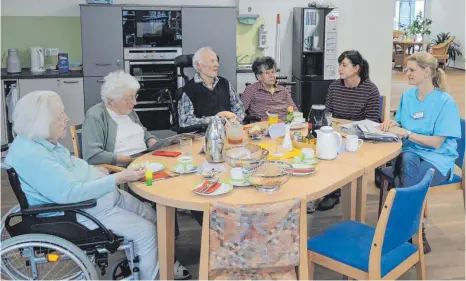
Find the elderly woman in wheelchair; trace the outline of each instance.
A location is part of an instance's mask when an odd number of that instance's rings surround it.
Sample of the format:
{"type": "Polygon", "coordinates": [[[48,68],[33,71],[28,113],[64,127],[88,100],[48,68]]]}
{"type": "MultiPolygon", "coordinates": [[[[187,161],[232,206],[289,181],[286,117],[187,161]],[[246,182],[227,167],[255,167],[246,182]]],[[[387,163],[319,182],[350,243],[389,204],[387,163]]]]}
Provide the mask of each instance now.
{"type": "Polygon", "coordinates": [[[2,273],[13,279],[98,279],[92,262],[96,263],[104,273],[107,266],[107,253],[124,250],[129,260],[119,263],[121,272],[130,279],[155,279],[158,272],[158,262],[156,228],[156,213],[150,206],[141,202],[126,192],[118,189],[116,185],[138,180],[143,177],[145,170],[128,169],[111,175],[70,154],[68,150],[59,144],[59,139],[64,137],[69,119],[65,112],[62,101],[56,93],[48,91],[36,91],[26,95],[17,103],[14,113],[14,131],[18,134],[11,145],[5,161],[10,182],[20,205],[20,211],[10,213],[2,223],[2,233],[6,229],[12,238],[2,241],[1,256],[2,273]],[[13,225],[14,217],[21,217],[21,221],[13,225]]]}

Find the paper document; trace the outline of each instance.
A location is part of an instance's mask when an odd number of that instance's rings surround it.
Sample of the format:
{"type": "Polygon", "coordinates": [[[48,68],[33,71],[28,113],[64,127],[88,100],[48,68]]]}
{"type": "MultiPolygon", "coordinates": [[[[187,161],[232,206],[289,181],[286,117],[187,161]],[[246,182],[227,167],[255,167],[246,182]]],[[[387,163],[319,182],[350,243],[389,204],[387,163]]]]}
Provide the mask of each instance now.
{"type": "Polygon", "coordinates": [[[367,119],[343,125],[341,127],[342,132],[353,135],[358,135],[358,137],[362,139],[378,141],[385,142],[396,142],[400,140],[396,134],[389,132],[385,132],[378,129],[379,123],[367,119]]]}

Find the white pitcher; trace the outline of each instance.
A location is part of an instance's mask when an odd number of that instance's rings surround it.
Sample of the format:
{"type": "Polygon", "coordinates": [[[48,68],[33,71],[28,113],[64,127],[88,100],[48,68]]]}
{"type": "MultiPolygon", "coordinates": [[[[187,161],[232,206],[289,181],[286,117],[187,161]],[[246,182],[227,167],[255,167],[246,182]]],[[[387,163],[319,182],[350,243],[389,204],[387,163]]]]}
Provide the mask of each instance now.
{"type": "Polygon", "coordinates": [[[337,132],[330,126],[323,126],[317,131],[317,142],[316,147],[317,153],[317,157],[321,159],[330,160],[336,158],[339,150],[342,143],[342,139],[341,135],[337,132]]]}

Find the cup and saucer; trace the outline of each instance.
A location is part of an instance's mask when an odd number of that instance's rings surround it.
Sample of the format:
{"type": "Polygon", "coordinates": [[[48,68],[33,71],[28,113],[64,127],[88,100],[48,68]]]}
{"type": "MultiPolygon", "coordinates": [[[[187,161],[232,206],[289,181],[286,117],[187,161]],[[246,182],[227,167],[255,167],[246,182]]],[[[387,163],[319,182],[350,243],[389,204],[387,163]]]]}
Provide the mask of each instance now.
{"type": "Polygon", "coordinates": [[[232,168],[230,172],[230,180],[229,180],[232,185],[235,186],[241,187],[250,186],[251,184],[247,178],[246,177],[243,171],[243,168],[239,167],[234,167],[236,168],[232,168]]]}
{"type": "Polygon", "coordinates": [[[299,157],[295,157],[293,162],[296,163],[301,163],[313,165],[316,165],[319,161],[317,157],[315,157],[315,154],[314,149],[310,148],[305,148],[301,149],[301,154],[299,157]]]}
{"type": "Polygon", "coordinates": [[[178,164],[177,164],[172,168],[172,172],[180,174],[189,174],[197,172],[197,167],[193,162],[193,161],[192,157],[188,156],[182,156],[178,158],[178,164]]]}

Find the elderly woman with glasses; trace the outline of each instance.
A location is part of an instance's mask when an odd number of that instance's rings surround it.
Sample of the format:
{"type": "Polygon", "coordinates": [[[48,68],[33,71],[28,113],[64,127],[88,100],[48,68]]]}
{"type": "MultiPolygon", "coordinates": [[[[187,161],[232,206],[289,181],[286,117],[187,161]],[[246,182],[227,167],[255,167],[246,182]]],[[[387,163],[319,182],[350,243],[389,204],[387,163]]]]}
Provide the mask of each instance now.
{"type": "Polygon", "coordinates": [[[252,69],[258,81],[252,84],[245,89],[241,97],[244,106],[249,115],[257,117],[263,120],[267,120],[267,112],[277,114],[279,114],[280,119],[284,120],[289,108],[293,108],[294,112],[298,110],[291,96],[291,92],[286,88],[276,84],[276,63],[274,59],[270,57],[260,57],[255,60],[252,65],[252,69]]]}
{"type": "Polygon", "coordinates": [[[109,164],[113,165],[126,166],[135,160],[130,156],[143,151],[157,142],[156,138],[150,134],[142,124],[133,109],[136,103],[137,93],[140,87],[139,82],[132,76],[121,71],[117,71],[108,74],[104,79],[104,82],[101,88],[101,97],[104,102],[93,106],[87,111],[82,131],[83,145],[82,150],[84,159],[91,164],[109,164]]]}
{"type": "MultiPolygon", "coordinates": [[[[59,140],[66,135],[67,123],[69,119],[65,112],[64,106],[60,98],[56,93],[49,91],[34,91],[21,98],[15,107],[13,119],[13,128],[17,135],[10,147],[5,162],[14,168],[20,176],[21,187],[26,196],[28,202],[30,206],[52,203],[64,204],[75,203],[93,199],[97,199],[97,206],[84,210],[102,223],[105,227],[134,242],[135,253],[140,259],[139,267],[141,280],[153,279],[157,276],[158,268],[156,214],[154,210],[128,193],[118,189],[116,185],[138,180],[144,176],[145,170],[128,169],[111,175],[104,169],[102,170],[90,165],[85,161],[71,155],[70,151],[60,144],[59,140]]],[[[77,215],[78,222],[90,229],[97,229],[96,225],[85,217],[77,215]]]]}

